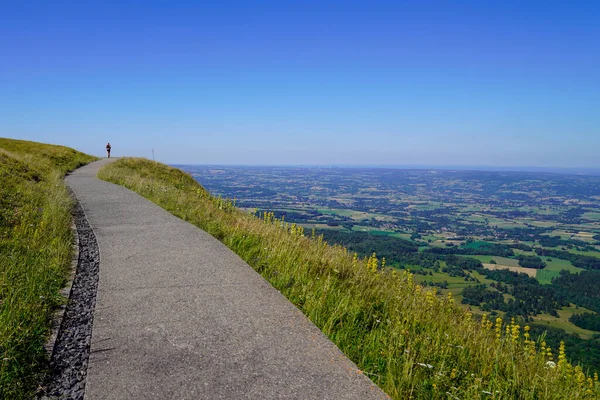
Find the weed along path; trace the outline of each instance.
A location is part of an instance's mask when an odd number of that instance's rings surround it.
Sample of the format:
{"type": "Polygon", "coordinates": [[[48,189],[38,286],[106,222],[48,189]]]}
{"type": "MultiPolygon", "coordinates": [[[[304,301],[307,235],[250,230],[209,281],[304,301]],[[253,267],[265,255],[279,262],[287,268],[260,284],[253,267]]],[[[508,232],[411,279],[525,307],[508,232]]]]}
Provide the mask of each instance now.
{"type": "Polygon", "coordinates": [[[207,233],[177,218],[128,189],[96,179],[96,172],[107,161],[103,160],[78,169],[67,178],[95,234],[100,254],[99,277],[85,390],[85,399],[382,399],[387,397],[295,307],[235,254],[207,233]]]}

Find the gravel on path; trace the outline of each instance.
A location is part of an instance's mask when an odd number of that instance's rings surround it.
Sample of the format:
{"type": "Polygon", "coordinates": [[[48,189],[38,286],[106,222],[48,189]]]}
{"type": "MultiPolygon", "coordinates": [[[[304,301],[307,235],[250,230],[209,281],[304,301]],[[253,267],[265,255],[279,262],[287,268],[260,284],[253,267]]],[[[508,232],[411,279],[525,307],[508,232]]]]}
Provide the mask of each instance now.
{"type": "Polygon", "coordinates": [[[94,311],[98,283],[99,261],[99,250],[95,235],[87,220],[81,205],[77,202],[73,211],[74,220],[77,231],[79,252],[78,262],[68,301],[56,339],[50,361],[51,374],[42,392],[42,399],[83,399],[84,395],[87,370],[91,342],[94,311]]]}

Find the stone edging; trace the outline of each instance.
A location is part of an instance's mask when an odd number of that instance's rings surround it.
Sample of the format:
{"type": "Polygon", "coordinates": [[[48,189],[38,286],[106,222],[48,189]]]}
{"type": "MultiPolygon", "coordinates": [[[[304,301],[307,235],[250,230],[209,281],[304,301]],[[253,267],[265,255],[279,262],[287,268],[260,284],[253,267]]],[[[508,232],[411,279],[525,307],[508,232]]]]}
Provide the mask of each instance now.
{"type": "Polygon", "coordinates": [[[50,361],[50,373],[39,393],[37,398],[46,399],[83,399],[85,392],[85,387],[91,342],[93,319],[97,290],[100,259],[99,249],[95,235],[80,204],[73,194],[76,203],[73,209],[73,214],[78,245],[76,270],[73,277],[71,285],[62,291],[70,293],[68,303],[58,311],[57,317],[61,317],[60,326],[47,345],[46,349],[53,349],[50,361]]]}

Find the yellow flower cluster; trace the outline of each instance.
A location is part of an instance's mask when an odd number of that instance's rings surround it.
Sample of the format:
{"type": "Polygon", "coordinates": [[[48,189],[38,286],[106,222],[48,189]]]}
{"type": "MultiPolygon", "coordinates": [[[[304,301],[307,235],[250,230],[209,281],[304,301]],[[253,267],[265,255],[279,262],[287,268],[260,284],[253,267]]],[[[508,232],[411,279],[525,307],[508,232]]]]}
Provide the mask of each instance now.
{"type": "Polygon", "coordinates": [[[264,212],[262,216],[263,222],[266,224],[272,224],[275,222],[274,213],[272,212],[264,212]]]}
{"type": "Polygon", "coordinates": [[[503,322],[501,317],[497,317],[495,322],[495,326],[496,338],[497,339],[499,340],[501,337],[502,326],[503,322]]]}
{"type": "Polygon", "coordinates": [[[526,350],[529,354],[531,358],[535,357],[536,351],[536,346],[534,341],[530,340],[530,335],[529,330],[530,332],[530,328],[527,324],[524,328],[524,334],[525,342],[524,340],[526,350]]]}
{"type": "MultiPolygon", "coordinates": [[[[294,223],[292,223],[290,228],[289,231],[293,236],[304,236],[304,227],[297,225],[294,223]]],[[[287,223],[285,226],[287,230],[287,223]]]]}
{"type": "Polygon", "coordinates": [[[552,361],[553,359],[553,354],[551,348],[548,346],[547,345],[545,341],[542,341],[540,348],[540,352],[541,354],[546,356],[549,361],[552,361]]]}
{"type": "Polygon", "coordinates": [[[433,290],[429,290],[425,292],[426,301],[429,307],[432,307],[435,303],[436,298],[435,297],[435,291],[433,290]]]}
{"type": "Polygon", "coordinates": [[[488,318],[486,313],[484,313],[482,317],[481,324],[482,328],[490,331],[493,326],[493,322],[490,320],[488,318]]]}
{"type": "Polygon", "coordinates": [[[511,323],[510,327],[511,337],[513,341],[514,342],[515,342],[519,339],[520,333],[520,325],[516,324],[515,321],[514,317],[512,318],[511,319],[511,323]]]}
{"type": "Polygon", "coordinates": [[[367,261],[367,269],[372,272],[376,274],[379,268],[379,262],[377,258],[375,251],[369,258],[367,261]]]}
{"type": "Polygon", "coordinates": [[[564,340],[560,342],[558,360],[558,364],[557,364],[559,368],[564,367],[567,362],[566,355],[564,340]]]}
{"type": "MultiPolygon", "coordinates": [[[[304,236],[305,231],[303,226],[294,223],[290,224],[285,222],[285,215],[282,215],[281,219],[275,218],[274,212],[263,212],[262,215],[262,219],[265,224],[278,226],[288,232],[293,236],[304,236]]],[[[313,227],[312,233],[312,237],[315,238],[315,231],[313,227]]],[[[322,243],[322,235],[317,238],[322,243]]],[[[233,204],[235,206],[235,198],[233,204]]]]}
{"type": "Polygon", "coordinates": [[[447,309],[450,310],[451,310],[454,305],[454,299],[452,293],[453,292],[448,291],[446,298],[447,309]]]}
{"type": "Polygon", "coordinates": [[[231,212],[231,211],[235,210],[236,204],[237,199],[235,198],[232,200],[228,198],[223,199],[220,195],[219,197],[215,198],[213,198],[217,206],[220,210],[231,212]]]}

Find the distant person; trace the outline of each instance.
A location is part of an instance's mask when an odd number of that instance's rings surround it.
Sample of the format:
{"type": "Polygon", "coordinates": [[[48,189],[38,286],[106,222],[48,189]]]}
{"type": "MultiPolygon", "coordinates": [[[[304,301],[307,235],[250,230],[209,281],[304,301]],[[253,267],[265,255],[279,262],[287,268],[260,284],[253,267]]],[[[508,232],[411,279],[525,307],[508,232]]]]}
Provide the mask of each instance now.
{"type": "Polygon", "coordinates": [[[107,153],[108,157],[109,158],[110,158],[111,146],[111,144],[109,143],[107,143],[106,148],[107,153]]]}

